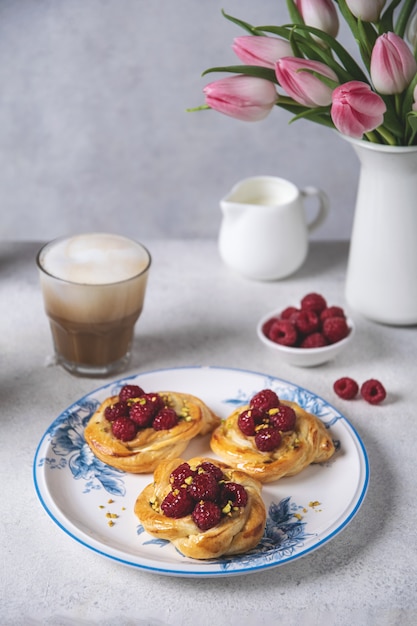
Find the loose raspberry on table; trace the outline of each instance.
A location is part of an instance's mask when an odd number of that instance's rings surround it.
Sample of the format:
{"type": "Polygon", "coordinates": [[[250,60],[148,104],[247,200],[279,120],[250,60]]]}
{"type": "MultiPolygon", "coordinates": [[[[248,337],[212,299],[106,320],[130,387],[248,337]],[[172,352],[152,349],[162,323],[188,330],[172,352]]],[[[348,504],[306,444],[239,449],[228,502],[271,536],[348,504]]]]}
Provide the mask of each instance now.
{"type": "Polygon", "coordinates": [[[144,393],[143,389],[137,385],[131,385],[129,384],[122,387],[119,393],[119,400],[124,401],[142,396],[144,393]]]}
{"type": "Polygon", "coordinates": [[[304,296],[301,301],[301,309],[309,309],[314,311],[319,314],[327,307],[327,302],[325,298],[321,294],[315,293],[309,293],[304,296]]]}
{"type": "Polygon", "coordinates": [[[359,390],[359,386],[355,380],[349,377],[342,377],[334,382],[333,388],[336,394],[343,399],[348,400],[355,398],[359,390]]]}
{"type": "Polygon", "coordinates": [[[111,423],[111,429],[114,436],[122,441],[129,441],[135,438],[137,431],[137,427],[132,420],[127,417],[119,417],[111,423]]]}
{"type": "Polygon", "coordinates": [[[315,348],[327,346],[328,342],[324,336],[322,332],[314,332],[304,338],[300,344],[300,348],[315,348]]]}
{"type": "Polygon", "coordinates": [[[215,501],[219,495],[219,485],[214,475],[206,472],[201,474],[197,473],[193,478],[187,489],[189,494],[195,501],[204,500],[208,500],[215,501]]]}
{"type": "Polygon", "coordinates": [[[222,517],[222,513],[220,507],[215,503],[211,501],[201,501],[196,504],[192,513],[192,518],[193,520],[200,530],[205,531],[215,526],[220,522],[222,517]]]}
{"type": "Polygon", "coordinates": [[[290,320],[275,320],[273,324],[270,326],[268,335],[267,336],[270,340],[281,345],[290,346],[295,346],[298,340],[298,333],[295,324],[290,320]]]}
{"type": "Polygon", "coordinates": [[[345,338],[349,333],[349,328],[346,319],[339,317],[332,317],[324,320],[323,325],[323,334],[327,341],[331,344],[335,343],[345,338]]]}
{"type": "Polygon", "coordinates": [[[164,430],[168,430],[175,427],[178,423],[179,419],[175,411],[169,407],[165,407],[157,413],[152,423],[152,427],[157,431],[164,430]]]}
{"type": "Polygon", "coordinates": [[[361,385],[360,392],[363,398],[368,402],[372,404],[378,404],[383,401],[386,397],[386,391],[384,387],[380,381],[375,379],[370,379],[366,381],[361,385]]]}
{"type": "Polygon", "coordinates": [[[259,430],[255,436],[255,444],[258,449],[263,452],[268,452],[278,448],[282,440],[280,432],[277,428],[267,427],[259,430]]]}
{"type": "Polygon", "coordinates": [[[243,411],[239,414],[238,419],[238,426],[242,433],[248,436],[254,436],[256,426],[261,423],[264,413],[258,408],[254,407],[243,411]]]}
{"type": "Polygon", "coordinates": [[[295,326],[297,330],[300,334],[307,335],[317,331],[320,327],[320,319],[318,314],[314,310],[310,309],[305,309],[295,313],[291,316],[290,320],[295,326]]]}
{"type": "Polygon", "coordinates": [[[113,421],[119,417],[129,417],[129,406],[127,402],[123,401],[119,402],[106,407],[104,413],[105,418],[109,421],[113,421]]]}
{"type": "Polygon", "coordinates": [[[175,468],[171,473],[170,478],[170,482],[174,488],[178,488],[182,486],[187,484],[187,479],[189,480],[196,474],[196,470],[193,470],[190,465],[186,461],[175,468]]]}
{"type": "Polygon", "coordinates": [[[281,431],[285,432],[294,430],[296,423],[296,414],[293,408],[287,405],[281,404],[279,407],[272,409],[268,412],[271,425],[281,431]]]}
{"type": "Polygon", "coordinates": [[[279,406],[280,402],[277,393],[270,389],[263,389],[255,394],[251,399],[249,403],[250,408],[253,409],[255,408],[262,412],[265,412],[272,408],[279,406]]]}
{"type": "Polygon", "coordinates": [[[220,498],[221,506],[224,507],[229,501],[233,507],[245,507],[248,501],[248,495],[246,490],[244,486],[240,484],[231,481],[225,483],[222,488],[220,498]]]}
{"type": "Polygon", "coordinates": [[[161,509],[167,517],[176,518],[180,518],[185,516],[191,514],[195,506],[195,502],[191,497],[186,488],[180,488],[178,489],[174,489],[167,494],[161,504],[161,509]]]}

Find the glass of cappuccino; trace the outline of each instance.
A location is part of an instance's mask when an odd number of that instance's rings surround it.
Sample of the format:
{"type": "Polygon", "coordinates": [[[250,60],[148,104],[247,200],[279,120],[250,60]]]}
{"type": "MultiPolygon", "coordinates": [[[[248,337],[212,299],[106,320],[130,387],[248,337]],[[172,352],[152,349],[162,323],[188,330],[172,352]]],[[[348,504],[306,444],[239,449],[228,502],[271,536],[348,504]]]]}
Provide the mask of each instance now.
{"type": "Polygon", "coordinates": [[[57,362],[74,375],[101,377],[123,371],[129,363],[135,324],[142,311],[151,259],[149,252],[142,244],[119,235],[103,233],[88,233],[57,239],[47,244],[38,252],[37,259],[45,308],[50,324],[57,362]]]}

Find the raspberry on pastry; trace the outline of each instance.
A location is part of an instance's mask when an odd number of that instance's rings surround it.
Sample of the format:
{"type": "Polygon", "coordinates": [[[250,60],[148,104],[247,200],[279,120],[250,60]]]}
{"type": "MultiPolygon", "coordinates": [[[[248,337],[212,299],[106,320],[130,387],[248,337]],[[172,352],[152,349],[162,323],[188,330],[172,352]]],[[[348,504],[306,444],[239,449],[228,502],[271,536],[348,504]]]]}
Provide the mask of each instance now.
{"type": "Polygon", "coordinates": [[[213,452],[229,465],[245,472],[263,483],[272,482],[284,476],[291,476],[297,474],[312,463],[320,463],[329,459],[335,453],[335,446],[324,424],[319,418],[303,409],[296,403],[279,399],[279,406],[264,411],[262,419],[257,415],[250,425],[255,424],[253,430],[248,427],[247,415],[250,404],[237,409],[214,430],[211,437],[210,445],[213,452]]]}
{"type": "Polygon", "coordinates": [[[137,386],[139,397],[132,396],[132,386],[128,386],[129,398],[120,400],[120,396],[126,398],[123,387],[120,395],[107,398],[99,407],[90,419],[85,429],[85,440],[95,456],[108,465],[130,473],[151,473],[161,460],[177,458],[183,452],[192,438],[210,433],[220,422],[220,418],[212,412],[202,400],[190,394],[166,391],[149,394],[137,386]],[[123,409],[127,404],[128,410],[123,409]]]}
{"type": "Polygon", "coordinates": [[[261,495],[262,484],[242,471],[231,468],[220,461],[201,457],[196,457],[186,462],[180,458],[162,461],[157,467],[154,473],[154,480],[138,496],[133,510],[146,531],[152,536],[170,541],[185,556],[196,559],[208,559],[247,552],[258,544],[264,532],[266,521],[266,510],[261,495]],[[185,476],[184,481],[180,486],[177,479],[180,475],[185,476]]]}

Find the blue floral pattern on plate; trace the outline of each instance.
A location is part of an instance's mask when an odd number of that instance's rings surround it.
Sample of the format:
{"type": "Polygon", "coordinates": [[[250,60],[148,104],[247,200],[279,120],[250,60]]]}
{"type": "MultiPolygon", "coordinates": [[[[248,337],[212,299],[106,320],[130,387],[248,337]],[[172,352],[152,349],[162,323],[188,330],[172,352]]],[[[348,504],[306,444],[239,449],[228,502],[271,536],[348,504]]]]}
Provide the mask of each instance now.
{"type": "MultiPolygon", "coordinates": [[[[127,502],[129,494],[128,475],[103,463],[93,455],[84,438],[84,428],[102,400],[111,395],[116,395],[123,384],[133,382],[142,386],[141,375],[109,384],[83,398],[63,412],[52,424],[46,432],[35,456],[34,469],[35,484],[42,503],[52,518],[66,530],[66,521],[49,500],[48,487],[42,486],[45,476],[56,476],[65,475],[65,480],[70,476],[81,488],[81,497],[86,498],[102,492],[127,502]]],[[[269,499],[267,519],[264,537],[255,549],[243,555],[214,560],[187,570],[187,566],[147,567],[136,560],[132,562],[126,557],[115,557],[99,548],[100,553],[130,565],[173,575],[208,575],[224,573],[240,573],[277,565],[299,556],[311,550],[319,542],[323,542],[323,532],[316,532],[314,516],[304,501],[306,494],[296,497],[284,493],[281,497],[269,499]]],[[[257,391],[264,388],[271,388],[283,399],[294,401],[307,410],[319,416],[327,427],[334,427],[345,436],[346,426],[344,419],[337,411],[323,400],[308,391],[282,380],[242,370],[242,376],[248,376],[247,384],[237,385],[234,393],[217,400],[224,409],[224,417],[236,406],[246,404],[257,391]]],[[[228,382],[224,383],[224,377],[240,371],[218,368],[183,368],[186,375],[191,373],[198,378],[208,374],[228,389],[233,388],[228,382]]],[[[148,537],[141,525],[137,525],[136,533],[143,551],[152,546],[173,549],[169,542],[148,537]]],[[[359,445],[362,449],[359,462],[365,475],[361,477],[362,489],[356,497],[358,501],[354,508],[355,513],[366,492],[368,478],[367,457],[359,439],[359,445]]],[[[82,533],[66,531],[87,546],[94,549],[90,540],[85,540],[82,533]]],[[[332,460],[321,469],[332,477],[333,467],[332,460]]],[[[173,372],[181,373],[182,367],[177,370],[160,370],[168,376],[173,372]]],[[[341,522],[337,530],[341,529],[346,522],[341,522]]],[[[341,447],[338,438],[335,446],[341,447]]],[[[179,561],[185,558],[178,554],[179,561]]],[[[197,393],[191,388],[189,393],[197,393]]],[[[329,536],[336,531],[331,530],[329,536]]]]}

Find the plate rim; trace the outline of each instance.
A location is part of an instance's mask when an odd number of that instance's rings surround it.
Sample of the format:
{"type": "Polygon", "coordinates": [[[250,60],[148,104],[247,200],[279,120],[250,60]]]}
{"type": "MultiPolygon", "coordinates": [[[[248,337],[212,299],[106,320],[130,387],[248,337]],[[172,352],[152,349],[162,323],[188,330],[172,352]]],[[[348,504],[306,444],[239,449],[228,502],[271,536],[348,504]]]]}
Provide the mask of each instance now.
{"type": "MultiPolygon", "coordinates": [[[[140,571],[168,576],[206,578],[244,575],[271,569],[304,557],[320,548],[341,533],[357,514],[363,503],[368,491],[370,478],[370,467],[368,454],[365,446],[359,434],[348,418],[329,402],[317,394],[304,387],[280,377],[262,372],[244,368],[212,365],[181,365],[171,367],[157,368],[127,375],[107,382],[86,393],[66,407],[56,416],[45,430],[36,448],[32,466],[32,476],[37,496],[44,510],[52,520],[66,535],[91,551],[112,561],[140,571]],[[46,485],[45,470],[45,465],[39,467],[39,454],[45,444],[51,429],[62,417],[64,413],[68,413],[87,399],[108,388],[143,376],[176,372],[183,370],[220,370],[262,377],[288,385],[304,391],[321,401],[338,415],[340,419],[349,430],[358,452],[358,456],[362,470],[358,484],[358,495],[352,500],[354,504],[349,514],[335,528],[312,545],[305,547],[300,551],[285,557],[281,560],[252,565],[247,565],[241,569],[208,570],[203,567],[211,561],[197,561],[195,569],[191,570],[172,567],[158,567],[132,561],[124,557],[122,552],[118,557],[105,551],[105,544],[100,548],[79,536],[61,522],[51,509],[41,489],[42,479],[44,489],[51,501],[55,505],[52,495],[46,485]]],[[[188,561],[183,564],[183,568],[194,565],[188,561]]],[[[66,518],[73,528],[77,528],[70,519],[66,518]]],[[[115,550],[111,545],[106,547],[115,550]]],[[[83,535],[83,530],[77,529],[83,535]]]]}

